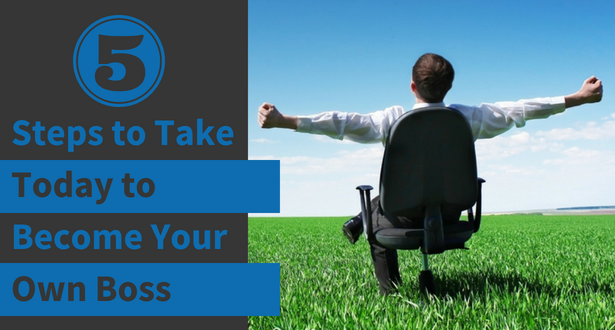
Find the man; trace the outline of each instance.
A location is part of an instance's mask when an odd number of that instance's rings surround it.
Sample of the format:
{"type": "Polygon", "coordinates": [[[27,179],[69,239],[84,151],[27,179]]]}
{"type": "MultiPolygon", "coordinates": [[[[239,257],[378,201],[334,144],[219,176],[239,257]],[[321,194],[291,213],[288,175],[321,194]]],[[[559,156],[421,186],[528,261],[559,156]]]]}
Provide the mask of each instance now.
{"type": "MultiPolygon", "coordinates": [[[[579,91],[566,96],[528,99],[511,102],[484,103],[478,106],[471,106],[452,104],[447,106],[461,112],[469,122],[475,139],[490,138],[506,132],[514,126],[523,127],[527,120],[546,118],[554,114],[561,113],[566,109],[584,104],[599,102],[602,98],[602,82],[593,76],[584,81],[579,91]]],[[[385,142],[390,126],[405,112],[401,106],[393,106],[380,111],[364,114],[330,111],[308,116],[292,116],[281,114],[273,104],[263,102],[258,111],[258,122],[262,128],[285,128],[312,134],[322,134],[338,139],[347,139],[362,143],[385,142]]],[[[413,67],[410,88],[416,99],[413,109],[435,106],[445,106],[443,102],[445,96],[452,86],[454,75],[452,64],[440,55],[428,53],[421,56],[413,67]]],[[[385,294],[392,292],[401,281],[399,273],[396,250],[388,249],[370,242],[371,253],[374,263],[376,275],[380,284],[380,293],[385,294]]],[[[393,227],[410,227],[417,225],[410,219],[393,217],[382,213],[378,205],[378,196],[372,202],[374,230],[393,227]]],[[[345,223],[343,231],[353,244],[361,233],[360,214],[345,223]]],[[[444,215],[444,222],[448,219],[459,220],[459,214],[444,215]]]]}

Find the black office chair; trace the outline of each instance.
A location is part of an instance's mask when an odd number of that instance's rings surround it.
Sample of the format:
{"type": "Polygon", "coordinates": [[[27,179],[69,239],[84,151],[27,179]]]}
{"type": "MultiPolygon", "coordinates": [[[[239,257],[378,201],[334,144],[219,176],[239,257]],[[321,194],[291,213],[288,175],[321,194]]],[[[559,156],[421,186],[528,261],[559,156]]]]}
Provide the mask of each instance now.
{"type": "Polygon", "coordinates": [[[364,230],[367,240],[392,249],[420,249],[423,254],[423,269],[419,276],[419,284],[422,292],[435,293],[433,276],[428,264],[428,255],[441,253],[451,249],[466,249],[465,244],[480,227],[481,211],[481,184],[486,181],[477,177],[476,160],[473,135],[467,119],[457,110],[443,107],[432,107],[414,110],[401,116],[393,125],[387,138],[380,176],[380,206],[385,213],[395,216],[423,219],[423,227],[419,229],[398,228],[382,229],[374,232],[372,227],[370,195],[371,186],[359,186],[364,230]],[[443,222],[443,214],[458,214],[467,209],[468,221],[453,221],[449,224],[443,222]],[[472,208],[476,203],[476,216],[473,215],[472,208]]]}

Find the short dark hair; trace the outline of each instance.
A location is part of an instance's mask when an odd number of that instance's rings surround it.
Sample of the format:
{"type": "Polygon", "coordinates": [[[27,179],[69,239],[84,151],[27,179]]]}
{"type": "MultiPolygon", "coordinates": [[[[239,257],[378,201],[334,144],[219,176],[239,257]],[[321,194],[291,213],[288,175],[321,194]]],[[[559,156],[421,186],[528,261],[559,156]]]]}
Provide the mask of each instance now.
{"type": "Polygon", "coordinates": [[[437,103],[442,102],[447,93],[451,89],[454,76],[454,69],[450,62],[443,57],[439,55],[431,53],[426,53],[419,58],[413,67],[412,74],[412,78],[416,86],[416,91],[423,100],[429,103],[437,103]]]}

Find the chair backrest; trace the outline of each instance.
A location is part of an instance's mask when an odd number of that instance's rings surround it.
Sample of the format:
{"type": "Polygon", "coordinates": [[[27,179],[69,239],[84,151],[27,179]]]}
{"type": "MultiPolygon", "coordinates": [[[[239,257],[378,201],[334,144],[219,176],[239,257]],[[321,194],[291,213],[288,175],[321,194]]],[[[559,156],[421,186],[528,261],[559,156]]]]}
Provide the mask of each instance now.
{"type": "Polygon", "coordinates": [[[470,209],[477,200],[477,173],[474,140],[470,126],[466,118],[458,110],[442,107],[433,107],[414,110],[403,115],[395,122],[389,131],[381,170],[380,185],[380,205],[386,213],[397,216],[422,216],[427,205],[436,205],[444,209],[460,211],[470,209]]]}

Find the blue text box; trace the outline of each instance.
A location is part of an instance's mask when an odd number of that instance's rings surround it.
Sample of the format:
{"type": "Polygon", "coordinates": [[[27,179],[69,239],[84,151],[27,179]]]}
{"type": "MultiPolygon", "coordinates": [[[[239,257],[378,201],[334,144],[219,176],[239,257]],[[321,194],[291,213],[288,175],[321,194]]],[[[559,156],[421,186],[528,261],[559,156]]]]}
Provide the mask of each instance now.
{"type": "MultiPolygon", "coordinates": [[[[280,264],[205,263],[146,263],[138,264],[116,263],[99,264],[53,263],[8,263],[0,265],[0,316],[280,316],[280,264]],[[115,281],[116,298],[110,301],[102,301],[101,297],[108,297],[112,294],[110,290],[98,292],[100,278],[110,278],[115,281]],[[130,285],[125,285],[126,281],[132,283],[136,286],[136,294],[132,301],[126,301],[131,295],[130,285]],[[48,294],[48,301],[42,300],[39,282],[48,294]],[[153,285],[144,289],[152,291],[151,295],[140,288],[146,281],[153,285]],[[57,301],[54,301],[49,282],[54,284],[57,301]],[[59,295],[60,283],[64,283],[61,297],[59,295]],[[124,300],[119,292],[124,284],[124,300]],[[30,279],[34,287],[29,286],[26,277],[30,279]],[[25,301],[30,292],[33,289],[31,298],[25,301]],[[68,299],[72,290],[72,302],[68,299]],[[156,287],[163,282],[159,291],[156,287]],[[83,296],[80,289],[85,288],[83,296]]],[[[103,281],[101,287],[110,286],[110,281],[103,281]]]]}
{"type": "MultiPolygon", "coordinates": [[[[0,167],[0,213],[278,213],[280,208],[280,163],[276,160],[91,160],[2,160],[0,167]],[[70,170],[71,197],[58,197],[55,191],[57,180],[68,176],[70,170]],[[147,178],[154,184],[154,193],[147,197],[151,188],[147,178]],[[23,182],[23,197],[19,196],[19,181],[23,182]],[[127,172],[135,182],[124,179],[127,172]],[[32,173],[26,178],[24,173],[32,173]]],[[[65,183],[58,183],[58,193],[65,194],[67,190],[65,183]]]]}

